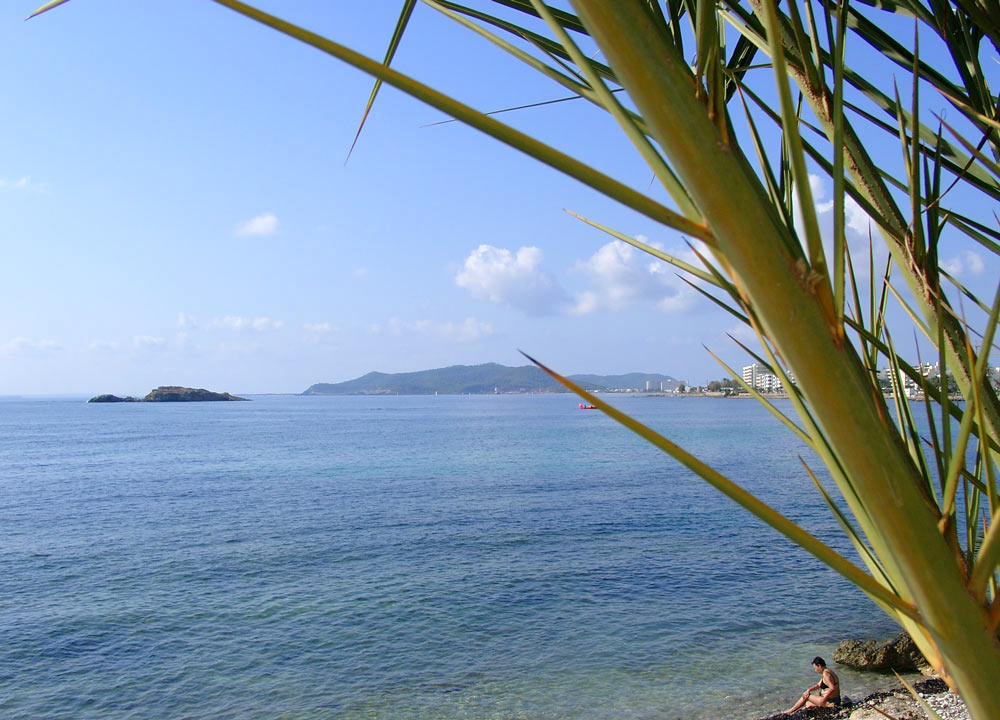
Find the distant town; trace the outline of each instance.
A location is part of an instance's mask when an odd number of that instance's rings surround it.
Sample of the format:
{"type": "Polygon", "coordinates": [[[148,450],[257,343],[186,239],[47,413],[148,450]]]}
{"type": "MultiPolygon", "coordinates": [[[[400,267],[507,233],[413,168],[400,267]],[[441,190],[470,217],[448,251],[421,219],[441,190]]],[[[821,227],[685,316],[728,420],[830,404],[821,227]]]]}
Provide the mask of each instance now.
{"type": "MultiPolygon", "coordinates": [[[[405,373],[392,374],[373,372],[346,382],[313,384],[302,395],[410,395],[433,394],[530,394],[567,392],[564,387],[535,366],[509,367],[492,363],[473,366],[457,366],[405,373]]],[[[749,397],[754,393],[775,397],[787,396],[786,382],[794,385],[794,377],[790,372],[781,377],[766,366],[755,363],[743,367],[741,377],[714,380],[705,385],[693,386],[682,380],[658,373],[632,373],[610,376],[588,375],[571,375],[567,378],[590,393],[616,393],[677,397],[749,397]]],[[[937,364],[926,363],[919,366],[920,381],[901,371],[894,373],[887,368],[878,372],[877,380],[885,396],[901,394],[911,398],[921,397],[924,387],[941,388],[941,373],[937,364]]],[[[954,378],[947,373],[945,388],[950,396],[958,392],[954,378]]],[[[1000,368],[990,368],[991,382],[1000,382],[1000,368]]]]}
{"type": "MultiPolygon", "coordinates": [[[[673,387],[654,387],[654,383],[647,382],[645,392],[656,394],[682,394],[716,396],[749,395],[748,387],[761,394],[773,396],[788,396],[781,378],[762,365],[755,363],[742,368],[742,383],[731,379],[715,380],[704,386],[688,386],[681,380],[673,387]]],[[[877,380],[884,395],[891,397],[899,394],[913,400],[923,396],[925,386],[938,390],[942,389],[940,363],[923,363],[915,368],[923,379],[920,383],[900,369],[894,373],[891,368],[885,368],[877,372],[877,380]]],[[[950,396],[960,392],[951,372],[946,372],[945,390],[950,396]]],[[[1000,386],[1000,367],[989,367],[986,372],[991,384],[1000,386]]],[[[788,371],[787,380],[794,384],[794,376],[788,371]]],[[[640,390],[625,390],[625,392],[635,392],[640,390]]]]}

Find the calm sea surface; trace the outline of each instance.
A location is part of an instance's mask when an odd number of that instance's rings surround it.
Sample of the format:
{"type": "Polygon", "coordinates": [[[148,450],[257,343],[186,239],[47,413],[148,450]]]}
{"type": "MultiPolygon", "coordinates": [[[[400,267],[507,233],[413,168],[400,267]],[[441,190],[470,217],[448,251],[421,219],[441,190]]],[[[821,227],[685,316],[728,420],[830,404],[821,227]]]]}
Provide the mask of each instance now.
{"type": "MultiPolygon", "coordinates": [[[[89,405],[79,401],[0,401],[0,718],[342,718],[601,719],[748,718],[784,709],[814,678],[808,663],[815,653],[828,657],[841,638],[889,635],[894,627],[863,595],[650,446],[595,411],[579,411],[574,396],[259,398],[247,403],[89,405]]],[[[802,469],[799,455],[818,468],[803,446],[753,401],[620,397],[614,403],[678,442],[846,552],[847,544],[802,469]]],[[[841,673],[846,693],[857,696],[889,680],[841,673]]]]}

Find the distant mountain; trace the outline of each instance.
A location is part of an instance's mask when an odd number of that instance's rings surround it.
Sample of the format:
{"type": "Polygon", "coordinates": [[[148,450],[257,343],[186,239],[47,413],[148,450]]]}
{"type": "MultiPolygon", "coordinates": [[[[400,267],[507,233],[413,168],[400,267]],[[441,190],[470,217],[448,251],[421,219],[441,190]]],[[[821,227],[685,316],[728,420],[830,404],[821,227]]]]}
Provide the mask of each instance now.
{"type": "MultiPolygon", "coordinates": [[[[565,392],[564,388],[534,365],[510,367],[494,363],[472,366],[459,365],[415,372],[391,374],[372,372],[353,380],[335,384],[319,383],[311,386],[301,395],[353,395],[386,394],[421,395],[438,393],[443,394],[542,393],[565,392]]],[[[670,376],[652,373],[630,373],[625,375],[606,376],[592,375],[570,375],[570,379],[590,391],[605,391],[645,390],[647,381],[651,382],[654,389],[672,389],[680,383],[670,376]]]]}

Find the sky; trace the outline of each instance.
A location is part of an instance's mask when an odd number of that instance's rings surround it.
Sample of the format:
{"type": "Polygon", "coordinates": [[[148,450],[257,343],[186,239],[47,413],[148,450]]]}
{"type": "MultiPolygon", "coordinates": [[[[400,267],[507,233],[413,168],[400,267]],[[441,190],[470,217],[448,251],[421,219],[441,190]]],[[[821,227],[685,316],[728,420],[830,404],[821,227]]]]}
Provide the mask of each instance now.
{"type": "MultiPolygon", "coordinates": [[[[726,375],[705,346],[737,368],[752,361],[726,334],[749,340],[748,330],[682,282],[672,269],[572,217],[568,209],[677,255],[693,258],[685,238],[471,129],[445,121],[444,115],[388,87],[382,91],[350,160],[344,163],[373,82],[367,75],[206,0],[75,0],[27,23],[22,20],[39,3],[19,0],[0,6],[0,194],[0,247],[3,251],[0,326],[0,395],[80,393],[144,394],[157,385],[178,384],[239,393],[300,392],[315,382],[342,382],[371,371],[406,372],[458,364],[525,364],[519,348],[563,373],[657,372],[698,385],[726,375]]],[[[564,97],[564,91],[419,3],[393,66],[484,111],[564,97]]],[[[666,203],[665,192],[650,185],[651,173],[608,116],[577,100],[505,114],[501,118],[666,203]]],[[[326,3],[285,1],[258,5],[381,60],[402,2],[326,3]]],[[[957,242],[941,252],[946,264],[972,287],[992,298],[997,275],[996,259],[957,242]]],[[[848,235],[853,248],[867,253],[867,218],[856,208],[848,235]]],[[[821,221],[829,222],[830,182],[813,177],[821,221]]]]}

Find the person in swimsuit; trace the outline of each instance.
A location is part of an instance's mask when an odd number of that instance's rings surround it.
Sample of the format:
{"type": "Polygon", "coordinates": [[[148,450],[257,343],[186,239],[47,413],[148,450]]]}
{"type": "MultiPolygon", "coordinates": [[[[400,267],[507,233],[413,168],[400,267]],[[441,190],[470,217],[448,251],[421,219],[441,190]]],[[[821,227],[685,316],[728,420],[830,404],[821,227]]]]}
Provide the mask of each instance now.
{"type": "Polygon", "coordinates": [[[821,681],[807,689],[793,707],[783,713],[788,714],[795,712],[804,707],[824,707],[839,706],[843,703],[840,691],[839,679],[835,673],[827,667],[822,657],[815,657],[812,662],[812,666],[815,672],[821,675],[821,681]]]}

